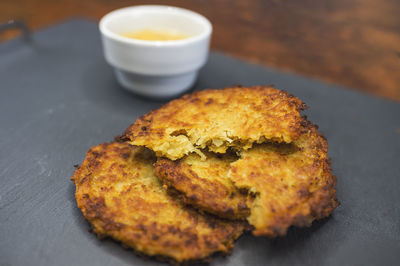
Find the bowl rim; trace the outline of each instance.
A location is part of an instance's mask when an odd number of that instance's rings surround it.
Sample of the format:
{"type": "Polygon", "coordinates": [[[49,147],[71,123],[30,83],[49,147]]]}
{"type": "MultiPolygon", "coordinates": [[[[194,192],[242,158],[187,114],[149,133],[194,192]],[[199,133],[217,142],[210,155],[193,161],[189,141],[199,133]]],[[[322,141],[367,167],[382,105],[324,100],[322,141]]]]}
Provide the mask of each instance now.
{"type": "Polygon", "coordinates": [[[136,45],[153,47],[168,46],[182,46],[194,43],[205,39],[209,37],[213,30],[211,22],[204,16],[196,12],[186,9],[174,6],[164,5],[135,5],[137,6],[132,6],[116,9],[108,13],[101,18],[99,22],[99,29],[102,35],[117,41],[130,45],[136,45]],[[132,12],[140,12],[140,8],[144,11],[151,10],[164,11],[169,13],[174,12],[184,14],[200,22],[204,25],[205,29],[202,33],[183,39],[179,40],[161,41],[154,41],[142,40],[126,37],[112,31],[107,27],[107,23],[112,20],[117,16],[127,13],[132,12]]]}

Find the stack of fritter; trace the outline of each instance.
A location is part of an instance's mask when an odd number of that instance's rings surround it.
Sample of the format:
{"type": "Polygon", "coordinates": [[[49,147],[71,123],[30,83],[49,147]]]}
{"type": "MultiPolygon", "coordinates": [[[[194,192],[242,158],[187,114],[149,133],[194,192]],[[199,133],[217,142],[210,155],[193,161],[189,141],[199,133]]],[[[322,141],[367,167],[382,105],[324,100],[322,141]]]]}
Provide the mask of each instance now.
{"type": "Polygon", "coordinates": [[[245,230],[251,230],[254,235],[272,237],[284,235],[290,226],[310,226],[313,220],[327,217],[338,206],[335,189],[336,179],[331,173],[326,140],[318,131],[316,127],[299,113],[307,106],[296,97],[271,87],[236,87],[219,90],[206,90],[183,96],[143,116],[127,129],[117,142],[96,146],[88,152],[85,160],[72,177],[76,185],[76,197],[78,205],[99,236],[110,236],[141,253],[182,262],[205,259],[215,252],[229,252],[233,247],[233,241],[245,230]]]}

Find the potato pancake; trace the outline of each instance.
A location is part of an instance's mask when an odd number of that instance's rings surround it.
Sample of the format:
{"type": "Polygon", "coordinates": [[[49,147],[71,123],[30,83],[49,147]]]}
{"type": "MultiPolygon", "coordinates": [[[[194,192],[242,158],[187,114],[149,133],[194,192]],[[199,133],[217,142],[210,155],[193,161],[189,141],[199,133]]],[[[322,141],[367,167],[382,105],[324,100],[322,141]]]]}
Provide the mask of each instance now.
{"type": "Polygon", "coordinates": [[[267,86],[256,86],[254,87],[237,87],[218,90],[205,90],[186,95],[167,104],[141,117],[126,130],[122,138],[131,141],[133,145],[145,146],[155,152],[157,156],[175,160],[194,152],[205,158],[201,150],[206,149],[212,152],[223,153],[230,147],[245,151],[255,143],[261,143],[267,140],[290,143],[300,136],[302,128],[301,124],[304,120],[301,116],[300,111],[306,108],[305,104],[295,97],[286,92],[267,86]]]}
{"type": "Polygon", "coordinates": [[[169,195],[155,176],[152,164],[155,160],[154,154],[145,148],[132,146],[127,143],[114,142],[109,144],[102,144],[94,147],[89,150],[81,166],[77,168],[72,178],[76,186],[76,191],[75,195],[78,206],[87,220],[91,223],[93,230],[99,237],[108,236],[120,241],[123,245],[134,249],[139,253],[171,260],[179,263],[188,261],[205,259],[215,252],[228,253],[233,247],[233,241],[240,236],[244,228],[243,223],[226,221],[207,215],[203,215],[181,204],[179,200],[169,195]]]}
{"type": "Polygon", "coordinates": [[[157,176],[169,186],[178,191],[186,198],[187,202],[199,208],[224,217],[240,219],[244,218],[254,227],[253,234],[272,237],[285,234],[290,225],[301,226],[309,226],[313,220],[328,216],[338,205],[335,188],[336,178],[331,174],[330,163],[327,153],[327,140],[317,131],[317,127],[306,121],[305,122],[302,135],[291,144],[269,142],[257,145],[246,151],[241,151],[236,161],[223,159],[224,157],[207,154],[206,160],[202,161],[195,155],[190,155],[176,161],[163,158],[158,160],[155,166],[157,176]],[[243,191],[247,191],[247,199],[243,208],[246,212],[240,212],[239,203],[244,204],[243,191]],[[213,170],[217,164],[222,164],[218,171],[213,170]],[[226,210],[230,210],[231,215],[226,215],[226,210]],[[221,204],[225,207],[218,208],[221,204]]]}

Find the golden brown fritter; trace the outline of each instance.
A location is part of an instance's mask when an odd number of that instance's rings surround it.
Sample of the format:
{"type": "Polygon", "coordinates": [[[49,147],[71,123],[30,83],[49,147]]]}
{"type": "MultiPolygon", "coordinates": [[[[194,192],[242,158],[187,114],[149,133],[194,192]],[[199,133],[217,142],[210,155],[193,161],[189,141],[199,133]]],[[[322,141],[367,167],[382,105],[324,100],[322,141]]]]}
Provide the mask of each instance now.
{"type": "Polygon", "coordinates": [[[230,166],[233,161],[237,160],[237,156],[230,153],[218,155],[208,152],[203,152],[206,156],[207,160],[201,160],[199,155],[193,153],[188,155],[181,159],[174,161],[163,158],[159,158],[154,166],[156,170],[156,176],[160,178],[164,184],[176,191],[178,195],[182,196],[183,201],[198,208],[225,218],[234,219],[245,219],[249,214],[249,209],[247,206],[247,197],[246,193],[242,193],[233,185],[231,180],[227,176],[230,166]]]}
{"type": "Polygon", "coordinates": [[[237,87],[218,90],[205,90],[186,95],[163,106],[141,117],[125,131],[123,138],[130,140],[134,145],[145,146],[152,150],[160,157],[164,156],[173,160],[178,159],[189,153],[196,152],[204,158],[201,149],[207,149],[212,152],[223,153],[230,147],[235,147],[239,149],[248,149],[255,143],[261,143],[267,140],[289,143],[298,138],[301,133],[301,124],[304,120],[301,116],[300,111],[306,108],[305,104],[295,97],[286,92],[268,86],[256,86],[254,87],[237,87]]]}
{"type": "Polygon", "coordinates": [[[306,122],[302,135],[291,144],[264,143],[258,144],[246,151],[242,151],[238,160],[234,161],[224,160],[208,154],[206,161],[200,161],[198,156],[190,155],[180,160],[174,161],[166,159],[161,159],[155,164],[157,176],[162,180],[179,191],[188,202],[198,208],[226,217],[225,209],[234,209],[234,214],[228,218],[244,218],[238,212],[237,202],[243,203],[243,195],[237,192],[232,199],[228,192],[235,191],[248,191],[246,206],[251,210],[246,220],[254,227],[253,234],[273,237],[279,235],[284,235],[290,225],[301,226],[309,226],[313,220],[328,216],[337,207],[336,193],[335,189],[336,179],[331,173],[329,159],[327,155],[327,143],[325,139],[310,122],[306,122]],[[217,164],[224,164],[214,174],[210,174],[217,164]],[[224,208],[218,208],[222,201],[224,208]]]}
{"type": "Polygon", "coordinates": [[[338,205],[336,198],[336,177],[331,174],[330,161],[327,154],[327,141],[317,130],[315,126],[309,123],[306,131],[298,140],[294,141],[296,151],[289,151],[293,148],[284,147],[271,144],[261,144],[241,154],[241,159],[232,163],[228,175],[237,188],[248,190],[253,197],[248,204],[252,214],[246,219],[254,227],[253,234],[273,237],[286,234],[287,229],[292,225],[301,227],[310,225],[313,220],[327,217],[338,205]]]}
{"type": "Polygon", "coordinates": [[[72,178],[76,186],[76,198],[78,206],[87,220],[92,224],[95,233],[100,236],[109,236],[117,240],[141,253],[151,256],[160,256],[171,259],[178,263],[190,260],[204,259],[215,252],[229,252],[233,247],[233,241],[244,231],[241,223],[224,221],[210,216],[204,216],[184,206],[176,199],[167,194],[160,182],[154,175],[154,169],[152,164],[155,160],[152,152],[142,147],[135,147],[125,143],[102,144],[94,147],[88,152],[84,161],[81,166],[77,168],[72,178]]]}

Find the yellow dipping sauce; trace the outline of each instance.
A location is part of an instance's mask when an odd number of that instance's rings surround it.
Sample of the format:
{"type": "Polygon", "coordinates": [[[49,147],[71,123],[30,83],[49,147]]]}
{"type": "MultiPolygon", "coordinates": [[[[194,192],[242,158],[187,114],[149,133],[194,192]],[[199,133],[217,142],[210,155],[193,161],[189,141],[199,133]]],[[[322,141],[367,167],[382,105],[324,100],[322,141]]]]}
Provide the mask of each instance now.
{"type": "Polygon", "coordinates": [[[129,32],[121,34],[122,36],[135,39],[151,41],[166,41],[179,40],[184,39],[189,37],[190,36],[174,31],[162,30],[144,29],[142,30],[133,32],[129,32]]]}

